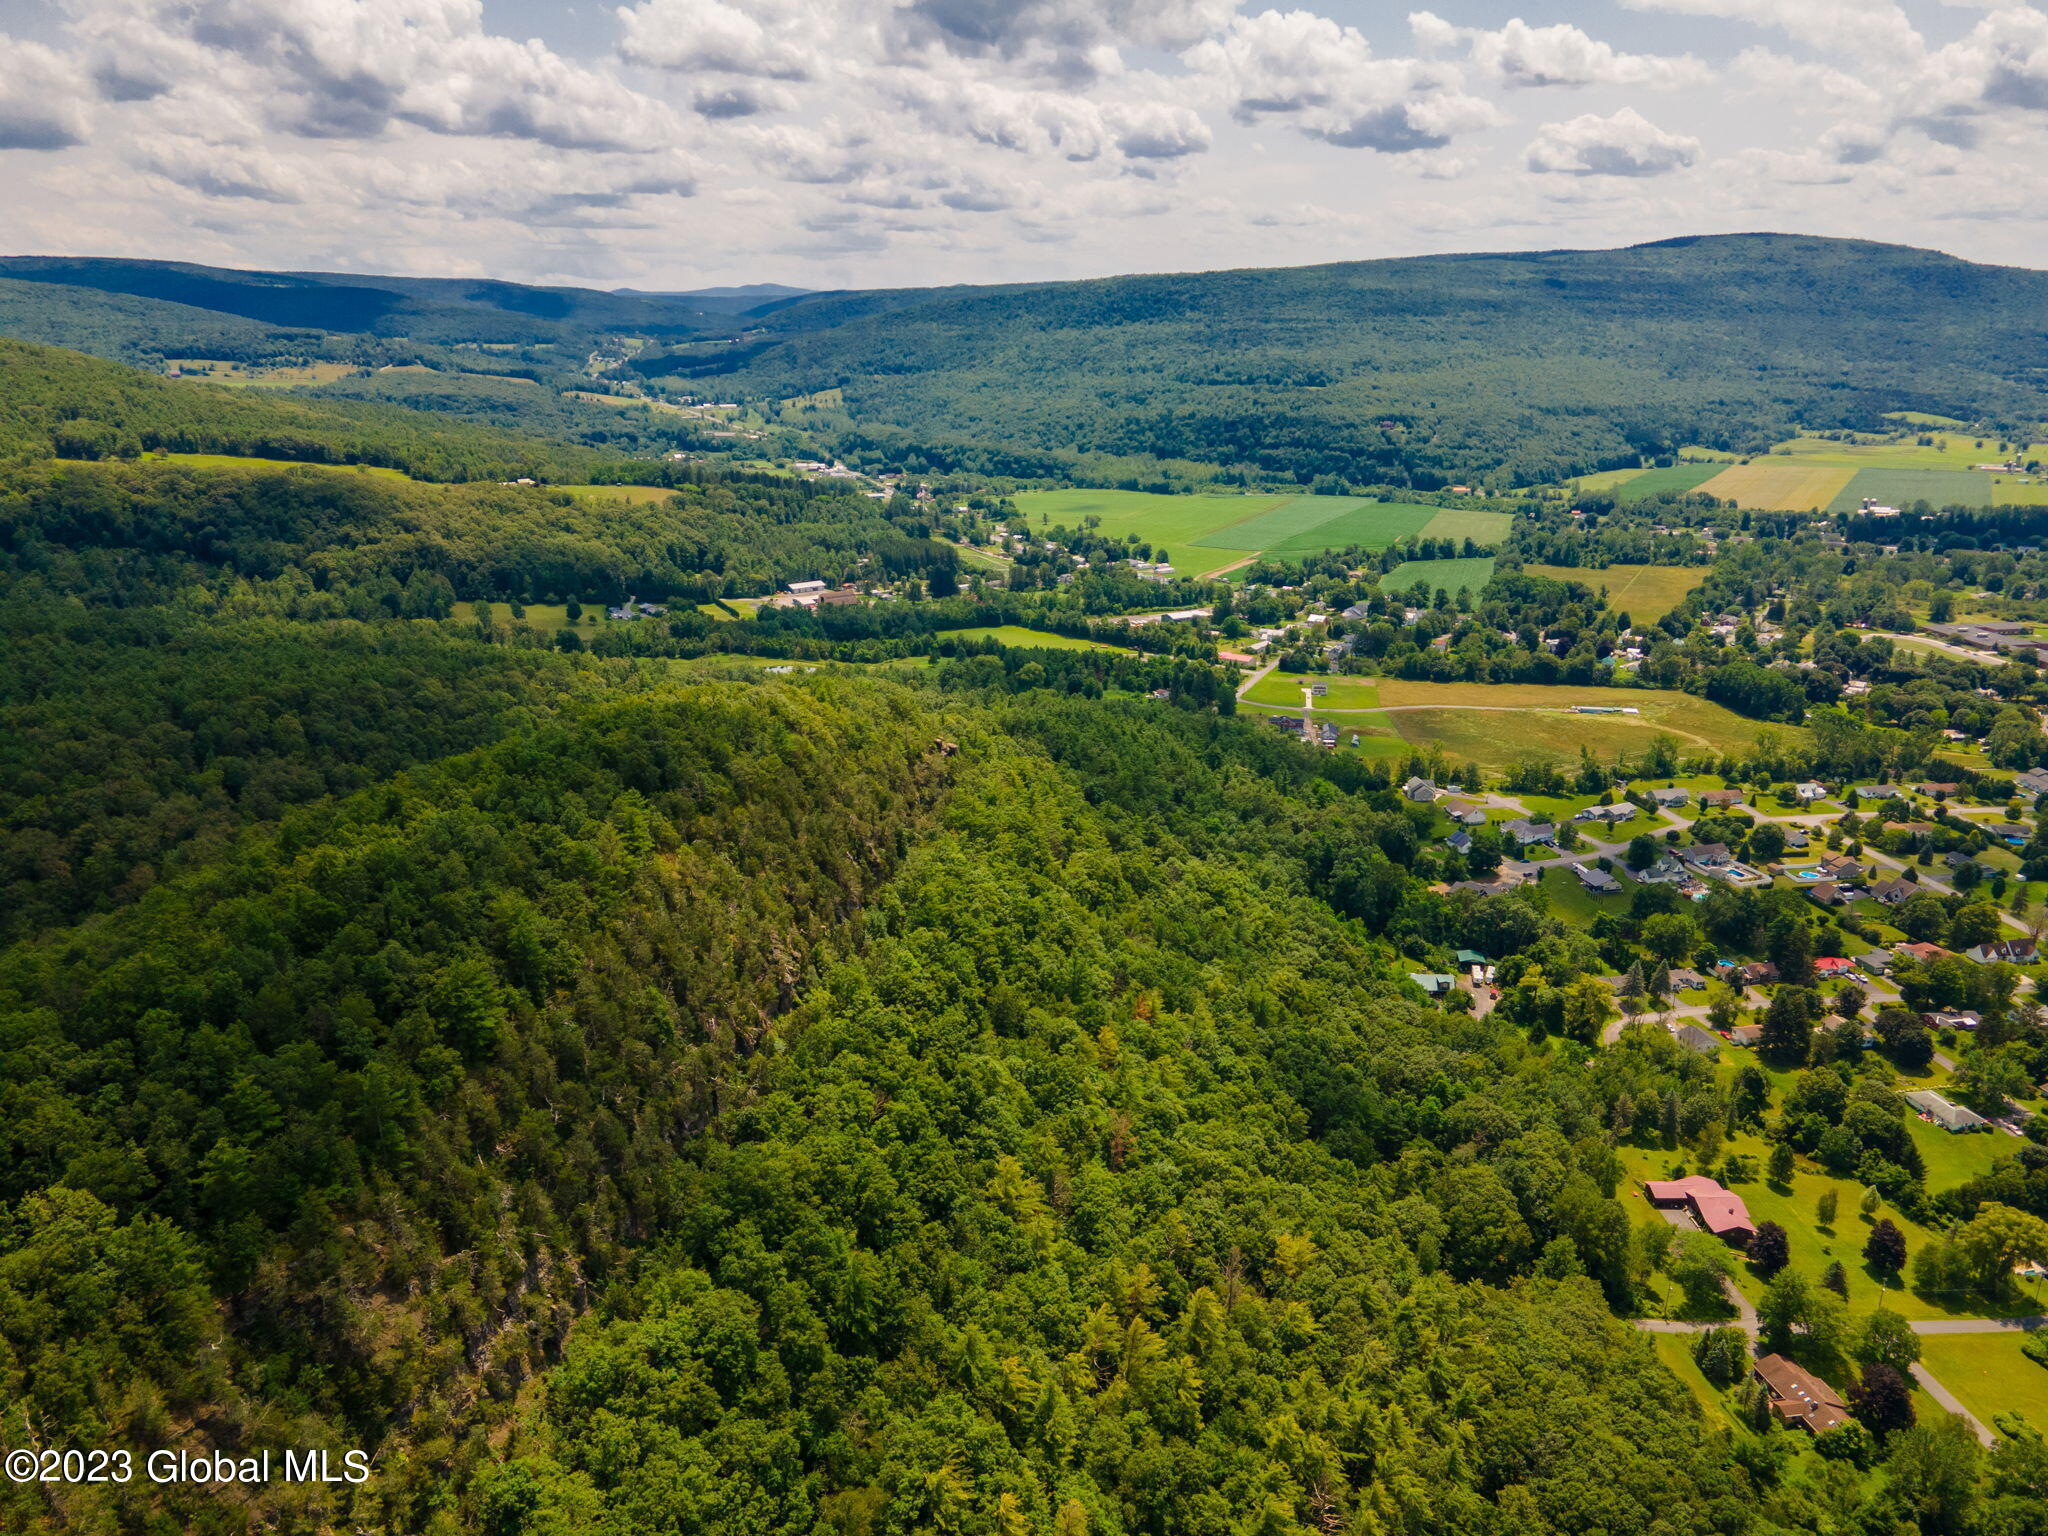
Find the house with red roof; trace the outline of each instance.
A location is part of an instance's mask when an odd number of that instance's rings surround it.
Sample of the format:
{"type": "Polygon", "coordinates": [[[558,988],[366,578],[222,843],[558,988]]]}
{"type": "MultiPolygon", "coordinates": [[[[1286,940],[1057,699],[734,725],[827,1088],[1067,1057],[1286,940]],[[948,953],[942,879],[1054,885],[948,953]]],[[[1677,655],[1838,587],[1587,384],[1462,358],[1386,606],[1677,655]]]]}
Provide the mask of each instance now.
{"type": "Polygon", "coordinates": [[[1702,1229],[1739,1247],[1744,1247],[1755,1234],[1756,1227],[1740,1197],[1727,1190],[1716,1181],[1701,1175],[1692,1175],[1678,1180],[1648,1180],[1643,1187],[1649,1204],[1664,1208],[1687,1208],[1702,1229]]]}
{"type": "Polygon", "coordinates": [[[1815,974],[1823,978],[1846,975],[1853,971],[1853,965],[1848,959],[1839,957],[1821,957],[1812,961],[1815,974]]]}

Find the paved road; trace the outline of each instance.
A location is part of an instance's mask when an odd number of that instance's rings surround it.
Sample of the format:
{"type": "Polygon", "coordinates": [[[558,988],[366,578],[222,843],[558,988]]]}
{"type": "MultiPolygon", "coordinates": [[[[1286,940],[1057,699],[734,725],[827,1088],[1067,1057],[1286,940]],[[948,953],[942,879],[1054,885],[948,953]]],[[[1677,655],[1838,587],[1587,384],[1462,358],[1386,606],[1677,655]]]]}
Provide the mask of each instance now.
{"type": "Polygon", "coordinates": [[[2022,1331],[2036,1331],[2048,1326],[2048,1314],[1997,1319],[1970,1318],[1966,1319],[1943,1319],[1916,1321],[1911,1324],[1912,1332],[1925,1335],[1971,1334],[2022,1331]]]}
{"type": "Polygon", "coordinates": [[[1915,1363],[1910,1367],[1914,1379],[1939,1405],[1966,1422],[1982,1446],[1989,1448],[1995,1445],[1996,1437],[1988,1428],[1964,1407],[1960,1401],[1921,1364],[1915,1363]]]}

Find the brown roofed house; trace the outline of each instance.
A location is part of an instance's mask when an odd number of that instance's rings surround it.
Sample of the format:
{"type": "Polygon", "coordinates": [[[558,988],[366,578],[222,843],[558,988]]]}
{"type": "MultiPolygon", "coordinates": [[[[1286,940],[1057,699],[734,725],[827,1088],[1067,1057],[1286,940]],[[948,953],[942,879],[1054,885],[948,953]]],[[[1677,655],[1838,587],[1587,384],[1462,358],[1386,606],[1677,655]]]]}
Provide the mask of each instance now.
{"type": "Polygon", "coordinates": [[[1911,942],[1892,945],[1894,956],[1905,956],[1921,964],[1927,964],[1948,956],[1952,953],[1939,945],[1924,942],[1911,942]]]}
{"type": "Polygon", "coordinates": [[[1733,789],[1705,791],[1699,797],[1702,806],[1713,808],[1723,808],[1743,804],[1744,798],[1744,791],[1733,789]]]}
{"type": "Polygon", "coordinates": [[[1753,1376],[1766,1391],[1771,1411],[1787,1426],[1797,1425],[1817,1436],[1849,1420],[1847,1405],[1831,1387],[1792,1361],[1775,1353],[1758,1358],[1753,1364],[1753,1376]]]}

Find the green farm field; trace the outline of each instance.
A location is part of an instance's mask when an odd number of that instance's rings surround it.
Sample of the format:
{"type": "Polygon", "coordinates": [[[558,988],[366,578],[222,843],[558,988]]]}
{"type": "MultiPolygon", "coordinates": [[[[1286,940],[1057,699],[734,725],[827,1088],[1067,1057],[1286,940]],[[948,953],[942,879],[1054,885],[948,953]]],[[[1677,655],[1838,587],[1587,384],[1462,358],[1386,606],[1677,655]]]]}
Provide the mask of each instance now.
{"type": "Polygon", "coordinates": [[[1696,487],[1700,492],[1745,508],[1775,511],[1816,511],[1826,509],[1859,472],[1845,467],[1774,458],[1727,466],[1696,487]]]}
{"type": "Polygon", "coordinates": [[[1421,537],[1442,539],[1449,538],[1461,540],[1469,538],[1480,544],[1493,544],[1505,537],[1514,519],[1510,514],[1471,508],[1446,507],[1436,509],[1435,514],[1421,530],[1421,537]]]}
{"type": "Polygon", "coordinates": [[[1621,486],[1630,483],[1647,472],[1638,467],[1595,472],[1574,478],[1570,483],[1575,492],[1587,494],[1616,492],[1621,486]]]}
{"type": "Polygon", "coordinates": [[[1902,507],[1923,499],[1938,507],[1951,506],[1988,507],[1991,503],[1993,477],[1961,470],[1913,468],[1868,468],[1857,470],[1829,505],[1828,510],[1835,513],[1855,512],[1866,497],[1884,504],[1902,507]]]}
{"type": "MultiPolygon", "coordinates": [[[[302,467],[347,474],[360,474],[400,480],[412,479],[401,470],[381,466],[320,464],[300,461],[233,455],[173,452],[153,452],[144,456],[143,463],[170,463],[205,469],[276,469],[302,467]]],[[[54,462],[66,464],[86,463],[90,461],[60,459],[54,462]]]]}
{"type": "Polygon", "coordinates": [[[948,635],[961,638],[992,639],[1007,647],[1045,649],[1093,650],[1123,654],[1121,648],[1086,639],[1033,630],[1017,625],[979,627],[945,631],[948,635]]]}
{"type": "MultiPolygon", "coordinates": [[[[1971,472],[1976,464],[2001,461],[2015,450],[1998,453],[1998,438],[1953,432],[1932,432],[1933,444],[1924,446],[1913,440],[1894,442],[1874,439],[1845,442],[1809,437],[1796,438],[1774,448],[1772,457],[1788,456],[1805,462],[1863,469],[1920,469],[1971,472]]],[[[2039,456],[2044,446],[2036,444],[2019,451],[2021,460],[2039,456]]]]}
{"type": "Polygon", "coordinates": [[[669,488],[637,485],[564,485],[554,488],[565,492],[577,499],[594,501],[609,500],[651,505],[666,505],[676,493],[669,488]]]}
{"type": "Polygon", "coordinates": [[[1602,568],[1588,568],[1533,565],[1526,567],[1529,572],[1556,580],[1578,582],[1597,590],[1606,589],[1610,609],[1628,613],[1636,624],[1653,623],[1681,604],[1687,595],[1704,580],[1708,568],[1641,565],[1614,565],[1602,568]]]}
{"type": "MultiPolygon", "coordinates": [[[[1677,691],[1504,684],[1433,683],[1390,678],[1379,681],[1379,695],[1386,722],[1417,745],[1441,745],[1448,754],[1500,770],[1528,758],[1574,761],[1582,745],[1602,759],[1641,752],[1659,731],[1676,737],[1684,750],[1707,749],[1722,753],[1749,749],[1761,725],[1704,700],[1677,691]],[[1640,715],[1575,715],[1567,710],[1578,705],[1639,708],[1640,715]]],[[[1773,728],[1797,739],[1804,731],[1783,726],[1773,728]]]]}
{"type": "Polygon", "coordinates": [[[1381,576],[1381,591],[1404,592],[1418,581],[1427,583],[1432,593],[1438,590],[1455,592],[1461,589],[1478,592],[1492,579],[1496,561],[1491,557],[1467,559],[1404,562],[1381,576]]]}
{"type": "Polygon", "coordinates": [[[1616,489],[1616,499],[1623,502],[1635,501],[1652,495],[1689,492],[1697,489],[1723,471],[1727,466],[1720,463],[1680,463],[1675,465],[1638,472],[1616,489]]]}
{"type": "Polygon", "coordinates": [[[1033,530],[1096,516],[1105,534],[1134,536],[1161,549],[1176,570],[1194,576],[1219,571],[1260,555],[1299,556],[1347,547],[1384,548],[1412,535],[1496,541],[1512,520],[1506,514],[1350,497],[1293,495],[1167,495],[1134,491],[1070,489],[1017,494],[1018,509],[1033,530]]]}

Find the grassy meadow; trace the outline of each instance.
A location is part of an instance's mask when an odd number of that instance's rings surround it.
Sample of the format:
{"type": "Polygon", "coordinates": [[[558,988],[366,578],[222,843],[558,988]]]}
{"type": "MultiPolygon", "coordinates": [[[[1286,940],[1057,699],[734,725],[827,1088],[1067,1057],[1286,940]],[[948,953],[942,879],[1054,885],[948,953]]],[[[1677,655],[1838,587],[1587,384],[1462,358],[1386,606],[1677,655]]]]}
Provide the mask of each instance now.
{"type": "Polygon", "coordinates": [[[1381,576],[1381,591],[1403,592],[1418,581],[1426,582],[1433,593],[1438,590],[1454,592],[1463,589],[1476,592],[1485,587],[1494,575],[1495,562],[1492,556],[1466,559],[1404,562],[1381,576]]]}
{"type": "Polygon", "coordinates": [[[1773,459],[1729,466],[1696,487],[1700,492],[1748,509],[1775,511],[1817,511],[1826,509],[1858,473],[1854,469],[1830,465],[1790,462],[1773,459]]]}
{"type": "Polygon", "coordinates": [[[1508,514],[1338,496],[1212,494],[1170,495],[1134,491],[1075,489],[1019,493],[1014,500],[1031,530],[1097,517],[1106,534],[1131,535],[1161,549],[1177,571],[1201,576],[1259,556],[1304,556],[1353,545],[1381,549],[1412,536],[1468,538],[1492,543],[1512,521],[1508,514]]]}
{"type": "Polygon", "coordinates": [[[2013,1333],[1922,1336],[1922,1363],[1982,1422],[1990,1426],[1999,1413],[2019,1412],[2035,1430],[2048,1433],[2048,1369],[2022,1354],[2020,1335],[2013,1333]]]}
{"type": "Polygon", "coordinates": [[[1597,590],[1606,589],[1610,609],[1628,613],[1636,624],[1653,623],[1681,604],[1687,595],[1704,580],[1708,568],[1644,565],[1613,565],[1601,568],[1590,568],[1532,565],[1525,568],[1531,573],[1557,580],[1578,582],[1597,590]]]}
{"type": "Polygon", "coordinates": [[[1726,466],[1719,463],[1693,463],[1685,462],[1638,472],[1616,489],[1617,499],[1626,502],[1661,494],[1692,492],[1718,475],[1726,466]]]}
{"type": "Polygon", "coordinates": [[[1447,754],[1498,770],[1528,758],[1575,761],[1582,745],[1601,758],[1639,754],[1659,731],[1674,735],[1684,749],[1747,750],[1761,725],[1703,699],[1669,690],[1502,684],[1433,683],[1390,678],[1379,680],[1378,691],[1386,722],[1413,744],[1442,746],[1447,754]],[[1578,715],[1567,712],[1573,705],[1639,708],[1640,715],[1578,715]]]}
{"type": "Polygon", "coordinates": [[[949,630],[947,634],[958,638],[992,639],[1007,647],[1044,649],[1089,650],[1122,653],[1122,648],[1087,639],[1034,630],[1016,625],[1001,625],[949,630]]]}
{"type": "Polygon", "coordinates": [[[666,505],[676,492],[670,488],[638,485],[563,485],[551,488],[563,491],[579,500],[610,500],[649,505],[666,505]]]}

